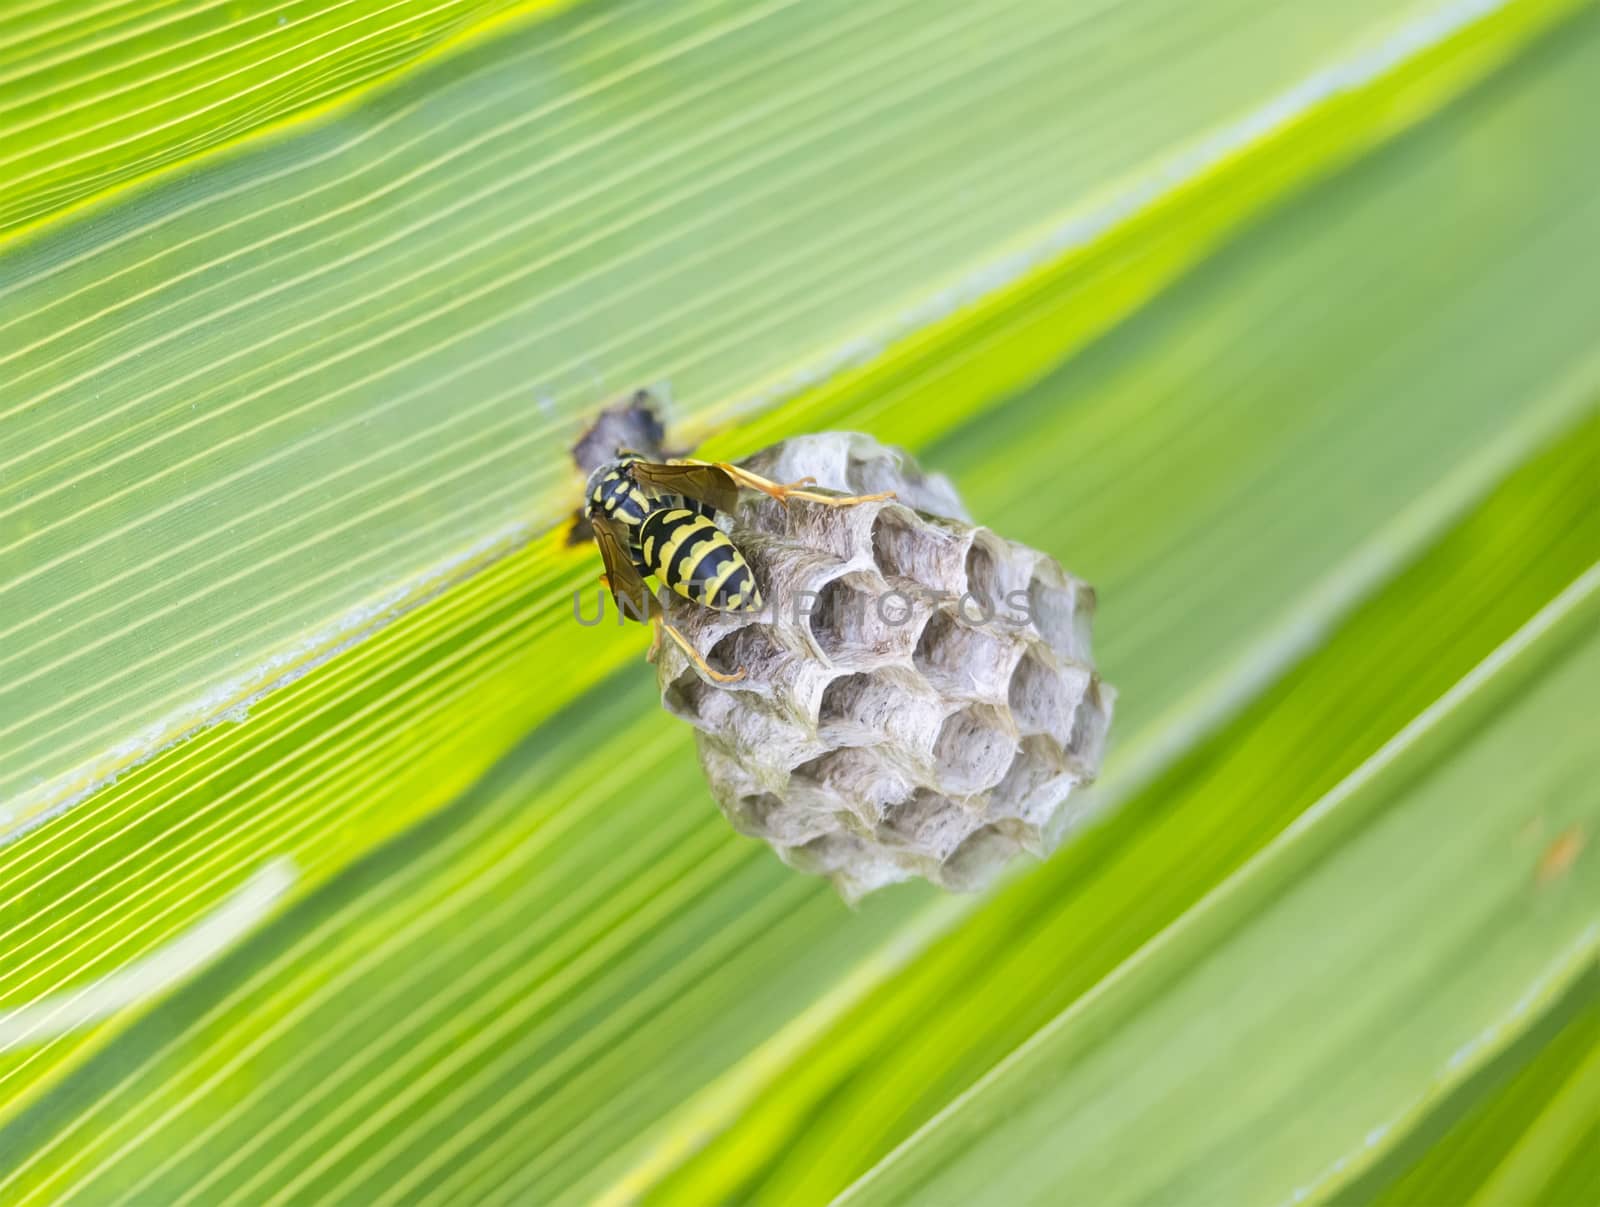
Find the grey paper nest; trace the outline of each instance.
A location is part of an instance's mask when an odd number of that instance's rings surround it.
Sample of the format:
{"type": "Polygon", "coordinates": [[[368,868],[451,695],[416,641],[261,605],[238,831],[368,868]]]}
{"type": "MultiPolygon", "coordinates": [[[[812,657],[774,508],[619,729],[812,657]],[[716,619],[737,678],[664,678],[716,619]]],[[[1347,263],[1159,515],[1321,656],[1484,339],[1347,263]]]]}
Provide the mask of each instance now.
{"type": "Polygon", "coordinates": [[[909,457],[858,433],[832,433],[791,439],[742,463],[777,482],[812,477],[822,488],[855,495],[895,490],[897,500],[836,508],[748,493],[728,526],[766,593],[767,609],[756,616],[716,613],[662,592],[671,620],[718,671],[746,670],[746,678],[730,684],[711,683],[669,642],[657,665],[664,706],[697,728],[700,757],[714,795],[735,829],[766,841],[795,868],[830,877],[848,899],[917,875],[954,891],[982,889],[1021,850],[1043,856],[1088,812],[1076,790],[1096,778],[1115,695],[1096,675],[1089,642],[1094,592],[1045,555],[973,525],[948,480],[922,471],[909,457]]]}

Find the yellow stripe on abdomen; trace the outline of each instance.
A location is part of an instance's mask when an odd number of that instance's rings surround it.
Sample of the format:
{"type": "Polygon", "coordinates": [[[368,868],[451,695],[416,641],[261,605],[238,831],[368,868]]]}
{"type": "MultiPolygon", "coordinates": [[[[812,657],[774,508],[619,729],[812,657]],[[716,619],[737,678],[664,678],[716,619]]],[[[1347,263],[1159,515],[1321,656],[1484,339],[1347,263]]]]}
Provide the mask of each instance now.
{"type": "Polygon", "coordinates": [[[641,553],[652,574],[676,593],[700,605],[719,610],[754,610],[760,607],[760,595],[746,560],[730,539],[709,518],[685,508],[669,508],[651,513],[641,527],[641,553]]]}

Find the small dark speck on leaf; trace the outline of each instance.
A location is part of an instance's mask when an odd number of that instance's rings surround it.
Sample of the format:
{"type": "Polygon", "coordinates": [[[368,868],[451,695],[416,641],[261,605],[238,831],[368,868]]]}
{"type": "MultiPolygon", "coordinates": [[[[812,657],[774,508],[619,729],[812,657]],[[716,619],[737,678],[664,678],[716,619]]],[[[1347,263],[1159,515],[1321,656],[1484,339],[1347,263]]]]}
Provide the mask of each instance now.
{"type": "Polygon", "coordinates": [[[1547,884],[1566,875],[1574,865],[1585,844],[1585,835],[1577,825],[1565,830],[1552,841],[1541,856],[1537,869],[1537,879],[1540,884],[1547,884]]]}

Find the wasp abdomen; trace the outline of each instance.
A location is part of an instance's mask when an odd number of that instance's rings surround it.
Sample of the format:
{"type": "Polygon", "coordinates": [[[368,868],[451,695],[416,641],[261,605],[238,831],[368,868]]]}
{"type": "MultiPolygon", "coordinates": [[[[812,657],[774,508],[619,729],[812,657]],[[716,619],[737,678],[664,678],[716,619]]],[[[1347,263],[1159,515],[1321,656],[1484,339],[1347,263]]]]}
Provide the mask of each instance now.
{"type": "Polygon", "coordinates": [[[639,550],[651,572],[670,589],[697,604],[721,611],[757,611],[763,603],[748,563],[727,535],[703,514],[683,506],[657,509],[647,516],[639,530],[639,550]]]}

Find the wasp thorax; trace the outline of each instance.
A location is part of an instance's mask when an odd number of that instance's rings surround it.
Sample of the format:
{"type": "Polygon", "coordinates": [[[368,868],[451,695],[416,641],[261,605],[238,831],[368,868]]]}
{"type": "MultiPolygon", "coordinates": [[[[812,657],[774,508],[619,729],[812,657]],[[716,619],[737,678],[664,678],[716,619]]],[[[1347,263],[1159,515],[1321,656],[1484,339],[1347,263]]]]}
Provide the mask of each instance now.
{"type": "Polygon", "coordinates": [[[637,457],[625,456],[609,462],[595,470],[588,479],[585,492],[586,506],[591,515],[599,514],[611,517],[631,526],[642,522],[649,509],[651,500],[632,478],[629,468],[637,457]]]}
{"type": "Polygon", "coordinates": [[[585,488],[585,498],[590,505],[598,503],[603,493],[603,489],[609,480],[618,473],[623,463],[619,461],[610,461],[594,470],[589,476],[585,488]]]}
{"type": "Polygon", "coordinates": [[[742,464],[778,483],[813,477],[821,488],[857,495],[894,491],[897,498],[835,508],[748,493],[722,522],[747,560],[763,598],[759,612],[719,612],[662,594],[669,618],[714,670],[745,675],[733,683],[713,683],[680,649],[664,647],[659,665],[663,703],[697,728],[701,759],[714,795],[736,829],[764,840],[796,868],[828,876],[848,898],[918,875],[952,889],[981,889],[1019,852],[1046,853],[1091,811],[1081,790],[1098,773],[1114,695],[1095,673],[1089,642],[1094,592],[1046,556],[972,524],[947,479],[923,473],[909,457],[858,434],[832,433],[785,441],[742,464]]]}

